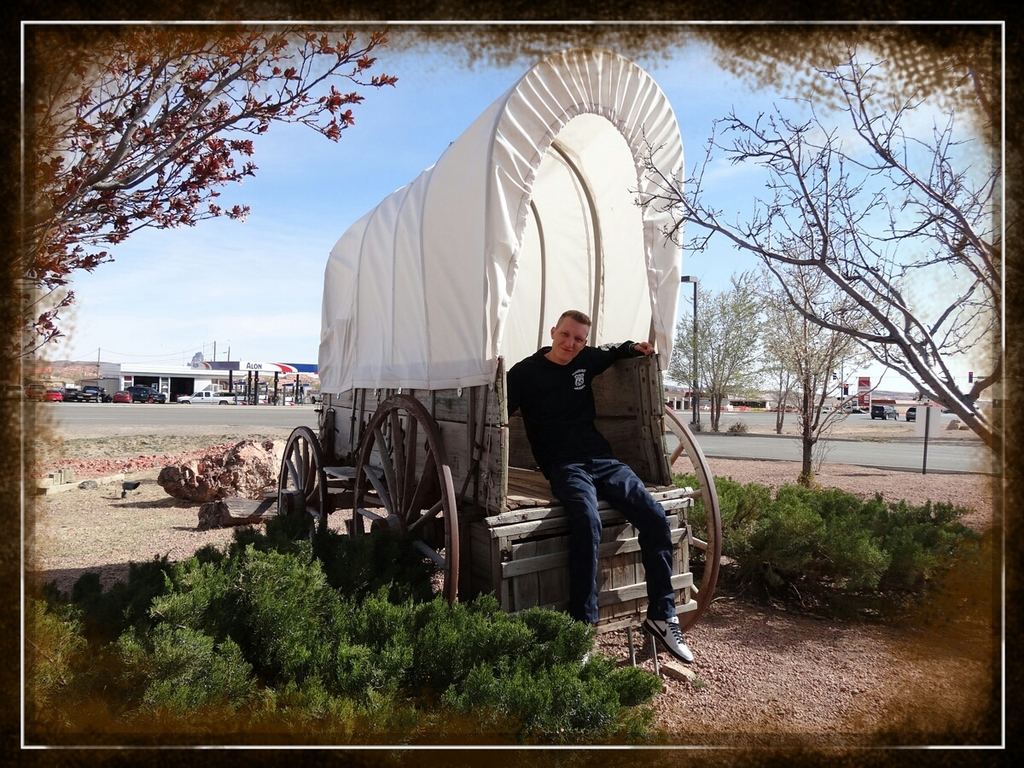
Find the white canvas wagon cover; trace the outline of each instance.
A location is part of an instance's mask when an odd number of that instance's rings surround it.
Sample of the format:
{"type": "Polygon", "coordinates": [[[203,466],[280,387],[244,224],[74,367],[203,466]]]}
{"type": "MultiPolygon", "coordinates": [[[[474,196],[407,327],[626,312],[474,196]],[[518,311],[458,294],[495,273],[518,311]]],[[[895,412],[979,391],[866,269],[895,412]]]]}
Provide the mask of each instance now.
{"type": "Polygon", "coordinates": [[[499,355],[511,365],[550,342],[549,330],[564,309],[581,309],[594,319],[590,344],[650,339],[667,367],[672,348],[680,279],[680,249],[663,234],[668,218],[654,207],[636,204],[653,183],[641,168],[648,146],[656,148],[660,171],[681,183],[684,153],[677,123],[666,96],[647,73],[628,59],[606,50],[574,49],[544,58],[489,107],[442,155],[437,163],[353,224],[332,249],[325,274],[319,366],[322,391],[338,393],[354,388],[454,388],[493,382],[499,355]]]}

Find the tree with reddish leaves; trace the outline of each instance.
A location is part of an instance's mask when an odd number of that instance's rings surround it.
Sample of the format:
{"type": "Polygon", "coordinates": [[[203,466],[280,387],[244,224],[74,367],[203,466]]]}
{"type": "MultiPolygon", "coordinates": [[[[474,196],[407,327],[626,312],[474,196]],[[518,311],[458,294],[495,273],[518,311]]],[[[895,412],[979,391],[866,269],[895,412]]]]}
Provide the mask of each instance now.
{"type": "Polygon", "coordinates": [[[109,249],[142,228],[185,227],[215,217],[245,219],[247,206],[220,207],[218,189],[255,174],[253,137],[265,133],[274,121],[305,124],[335,142],[354,121],[352,107],[365,99],[358,91],[394,85],[396,77],[369,73],[377,60],[370,54],[387,42],[384,33],[373,33],[360,42],[351,30],[336,36],[294,28],[181,26],[107,27],[86,38],[81,28],[29,27],[26,36],[26,192],[23,273],[34,298],[16,354],[28,354],[61,335],[58,312],[73,303],[74,293],[66,288],[76,270],[91,270],[114,257],[109,249]]]}

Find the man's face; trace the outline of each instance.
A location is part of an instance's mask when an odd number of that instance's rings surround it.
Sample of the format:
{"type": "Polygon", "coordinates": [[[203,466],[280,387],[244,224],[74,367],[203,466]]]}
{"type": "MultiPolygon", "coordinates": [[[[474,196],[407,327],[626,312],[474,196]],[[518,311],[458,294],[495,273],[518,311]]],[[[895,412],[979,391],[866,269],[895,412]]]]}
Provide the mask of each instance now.
{"type": "Polygon", "coordinates": [[[590,327],[576,321],[569,317],[564,317],[559,322],[557,326],[551,329],[552,345],[551,351],[545,356],[551,361],[561,365],[568,365],[583,348],[586,344],[590,327]]]}

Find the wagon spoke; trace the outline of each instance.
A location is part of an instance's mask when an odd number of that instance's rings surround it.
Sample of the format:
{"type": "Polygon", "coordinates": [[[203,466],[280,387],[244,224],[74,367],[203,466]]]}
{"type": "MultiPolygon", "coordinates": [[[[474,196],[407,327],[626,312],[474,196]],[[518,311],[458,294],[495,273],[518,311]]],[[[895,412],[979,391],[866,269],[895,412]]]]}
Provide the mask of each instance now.
{"type": "Polygon", "coordinates": [[[320,469],[316,461],[312,456],[312,447],[308,444],[304,446],[304,452],[303,461],[305,462],[306,474],[306,487],[308,491],[306,495],[307,500],[312,500],[316,495],[317,489],[317,474],[320,469]]]}
{"type": "Polygon", "coordinates": [[[284,461],[288,476],[294,486],[297,488],[301,485],[299,472],[294,463],[293,456],[286,455],[284,461]]]}
{"type": "Polygon", "coordinates": [[[438,552],[420,540],[413,540],[411,545],[431,560],[437,565],[442,568],[446,568],[447,564],[447,560],[438,552]]]}
{"type": "MultiPolygon", "coordinates": [[[[390,452],[384,448],[385,440],[380,427],[375,427],[373,433],[381,448],[380,453],[380,460],[384,475],[385,487],[388,489],[397,489],[395,471],[390,452]]],[[[374,487],[378,490],[378,494],[384,495],[375,483],[374,487]]],[[[394,513],[393,507],[389,506],[388,510],[390,514],[394,513]]],[[[386,491],[390,501],[393,501],[391,494],[386,491]]]]}
{"type": "Polygon", "coordinates": [[[433,453],[428,451],[425,460],[424,468],[411,499],[408,509],[417,511],[423,508],[426,503],[427,490],[431,489],[436,481],[436,463],[434,459],[433,453]]]}
{"type": "Polygon", "coordinates": [[[365,474],[367,479],[373,487],[376,492],[381,503],[389,515],[395,515],[393,503],[384,481],[373,472],[367,471],[365,474]]]}
{"type": "Polygon", "coordinates": [[[682,443],[680,442],[669,458],[669,466],[671,467],[675,462],[682,454],[684,450],[682,443]]]}
{"type": "Polygon", "coordinates": [[[442,510],[443,506],[443,500],[439,500],[428,510],[427,510],[410,524],[407,532],[412,533],[423,525],[426,521],[434,519],[442,510]]]}
{"type": "MultiPolygon", "coordinates": [[[[416,418],[409,417],[408,430],[406,437],[405,466],[403,473],[402,498],[402,509],[411,510],[417,497],[414,488],[416,481],[415,475],[417,456],[417,446],[418,424],[416,418]]],[[[433,471],[425,467],[424,474],[433,471]]]]}
{"type": "Polygon", "coordinates": [[[405,472],[406,468],[405,459],[405,441],[402,431],[400,413],[396,410],[390,413],[389,418],[393,443],[393,459],[394,485],[391,486],[394,493],[394,502],[399,510],[404,509],[405,472]]]}

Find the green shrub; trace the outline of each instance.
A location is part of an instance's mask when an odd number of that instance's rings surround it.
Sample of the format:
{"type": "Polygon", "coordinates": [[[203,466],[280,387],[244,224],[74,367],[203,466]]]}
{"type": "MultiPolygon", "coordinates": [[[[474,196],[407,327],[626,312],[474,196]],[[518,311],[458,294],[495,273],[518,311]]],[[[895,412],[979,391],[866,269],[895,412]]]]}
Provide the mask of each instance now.
{"type": "Polygon", "coordinates": [[[319,674],[333,654],[334,622],[340,607],[340,598],[337,592],[329,588],[319,562],[300,550],[298,554],[259,551],[249,545],[239,571],[239,615],[243,621],[243,628],[238,639],[256,668],[269,679],[279,681],[300,680],[307,676],[319,674]]]}
{"type": "MultiPolygon", "coordinates": [[[[894,588],[921,593],[935,574],[950,565],[957,553],[977,539],[977,535],[958,521],[968,510],[945,504],[908,505],[905,501],[886,503],[880,495],[866,501],[839,489],[808,488],[800,485],[783,485],[773,497],[770,489],[754,483],[743,485],[727,478],[715,479],[722,520],[722,551],[735,565],[723,571],[723,578],[778,595],[793,590],[803,595],[817,593],[842,613],[844,596],[857,596],[862,605],[871,605],[872,600],[864,601],[865,594],[874,595],[872,610],[878,610],[894,588]]],[[[701,536],[706,524],[702,500],[688,514],[696,535],[701,536]]],[[[696,486],[695,476],[679,476],[675,480],[677,486],[696,486]]]]}
{"type": "Polygon", "coordinates": [[[119,734],[134,733],[143,742],[155,733],[155,724],[200,739],[227,728],[254,738],[266,734],[313,743],[427,743],[438,740],[531,741],[548,743],[644,739],[652,721],[647,705],[660,687],[660,680],[638,669],[618,670],[614,662],[595,653],[585,667],[580,660],[593,646],[593,629],[562,614],[535,609],[513,617],[503,613],[493,595],[450,606],[443,599],[419,600],[431,569],[403,543],[385,534],[349,538],[322,533],[309,542],[305,529],[292,531],[286,520],[263,531],[240,529],[225,553],[206,547],[184,563],[167,564],[166,559],[132,567],[129,580],[104,591],[95,577],[80,579],[71,603],[52,588],[37,610],[36,633],[48,648],[65,648],[54,671],[34,658],[32,668],[38,678],[36,702],[70,697],[72,706],[98,696],[119,734]],[[88,691],[68,684],[98,661],[104,661],[102,685],[88,691]],[[83,627],[113,620],[120,633],[82,631],[83,627]]]}
{"type": "Polygon", "coordinates": [[[432,578],[435,567],[423,558],[407,541],[392,535],[343,536],[329,530],[314,541],[315,552],[331,586],[350,599],[360,602],[368,596],[378,593],[382,587],[387,588],[390,601],[398,603],[408,599],[418,602],[429,601],[433,595],[432,578]]]}
{"type": "Polygon", "coordinates": [[[723,536],[723,546],[730,545],[729,552],[739,563],[741,577],[762,579],[768,586],[776,588],[809,572],[815,557],[820,550],[825,527],[822,518],[812,510],[791,500],[778,498],[775,503],[769,504],[758,516],[744,516],[743,528],[730,530],[731,536],[723,536]]]}
{"type": "Polygon", "coordinates": [[[81,687],[82,680],[89,672],[88,642],[82,634],[82,624],[75,609],[66,605],[57,610],[48,610],[45,602],[27,597],[25,627],[28,641],[25,651],[25,701],[27,709],[44,723],[66,722],[67,716],[61,704],[81,687]]]}
{"type": "Polygon", "coordinates": [[[179,714],[190,714],[198,708],[215,706],[236,709],[251,696],[254,685],[251,665],[243,658],[240,647],[229,638],[222,643],[215,643],[212,637],[192,629],[162,624],[143,637],[133,627],[119,638],[117,646],[124,665],[121,679],[135,690],[139,708],[143,711],[166,711],[179,714]]]}
{"type": "Polygon", "coordinates": [[[454,683],[463,681],[475,666],[482,664],[491,667],[507,666],[507,661],[528,652],[536,642],[534,634],[524,620],[505,615],[493,595],[479,596],[471,603],[450,605],[438,598],[420,607],[416,615],[415,652],[408,683],[413,686],[423,686],[441,693],[454,683]]]}
{"type": "Polygon", "coordinates": [[[129,563],[128,580],[115,582],[108,591],[103,590],[98,572],[85,572],[72,587],[71,600],[81,611],[87,636],[95,636],[111,642],[129,626],[146,624],[149,620],[149,609],[153,599],[167,591],[169,584],[169,573],[171,568],[166,555],[143,563],[129,563]]]}
{"type": "Polygon", "coordinates": [[[194,557],[186,561],[174,564],[170,573],[171,587],[168,592],[155,598],[152,603],[150,615],[173,625],[186,627],[206,634],[220,642],[237,630],[240,598],[238,564],[237,560],[220,559],[216,560],[194,557]]]}

